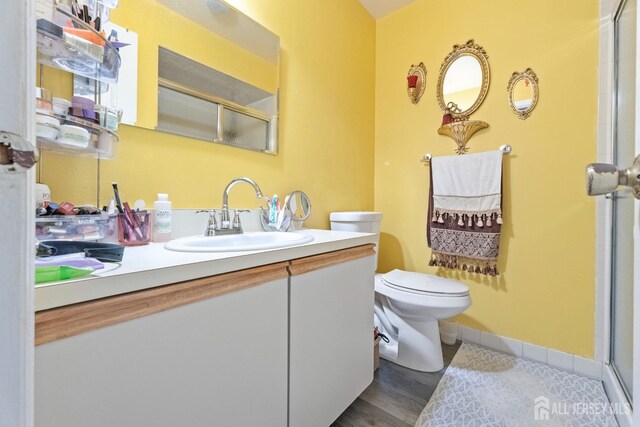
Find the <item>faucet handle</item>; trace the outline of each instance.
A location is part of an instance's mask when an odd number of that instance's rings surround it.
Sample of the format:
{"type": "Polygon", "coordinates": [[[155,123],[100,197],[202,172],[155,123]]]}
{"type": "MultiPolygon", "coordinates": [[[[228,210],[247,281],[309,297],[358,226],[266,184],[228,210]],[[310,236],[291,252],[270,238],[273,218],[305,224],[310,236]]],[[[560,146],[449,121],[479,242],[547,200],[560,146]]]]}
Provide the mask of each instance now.
{"type": "Polygon", "coordinates": [[[213,236],[218,228],[216,217],[216,213],[214,209],[210,209],[208,210],[198,210],[195,212],[196,214],[203,213],[208,213],[209,217],[207,227],[205,231],[205,236],[213,236]]]}
{"type": "Polygon", "coordinates": [[[213,209],[204,209],[202,210],[198,210],[194,213],[198,214],[203,213],[208,213],[209,215],[209,219],[213,221],[214,223],[216,220],[216,216],[215,218],[216,211],[213,209]]]}
{"type": "Polygon", "coordinates": [[[246,209],[234,209],[234,216],[232,228],[235,229],[241,230],[242,228],[239,214],[243,212],[250,212],[250,210],[246,209]]]}

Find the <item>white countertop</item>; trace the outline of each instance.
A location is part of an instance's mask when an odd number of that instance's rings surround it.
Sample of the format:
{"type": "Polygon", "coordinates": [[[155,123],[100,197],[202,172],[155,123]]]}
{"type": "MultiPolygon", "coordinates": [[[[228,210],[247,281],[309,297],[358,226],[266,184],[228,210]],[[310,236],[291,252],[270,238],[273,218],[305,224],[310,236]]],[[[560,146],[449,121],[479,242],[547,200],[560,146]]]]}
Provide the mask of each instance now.
{"type": "Polygon", "coordinates": [[[136,247],[126,247],[122,264],[107,265],[104,271],[99,270],[90,276],[68,281],[53,282],[37,285],[35,291],[35,309],[38,311],[174,283],[310,256],[375,242],[377,235],[372,233],[363,233],[322,230],[302,230],[298,232],[312,235],[315,239],[309,243],[290,247],[257,251],[210,253],[186,253],[166,250],[163,243],[152,243],[148,245],[136,247]]]}

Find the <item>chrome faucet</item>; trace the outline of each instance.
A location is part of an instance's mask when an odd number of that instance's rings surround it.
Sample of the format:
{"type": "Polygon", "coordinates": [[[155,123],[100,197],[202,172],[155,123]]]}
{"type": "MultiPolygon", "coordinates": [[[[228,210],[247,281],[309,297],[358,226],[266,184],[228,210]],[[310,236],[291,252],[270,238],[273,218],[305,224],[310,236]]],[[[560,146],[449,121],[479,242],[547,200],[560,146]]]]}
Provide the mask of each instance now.
{"type": "Polygon", "coordinates": [[[219,228],[216,230],[216,234],[239,234],[243,232],[239,215],[240,212],[247,212],[242,210],[235,210],[234,218],[233,222],[230,220],[228,199],[231,188],[238,183],[245,182],[253,186],[256,193],[256,197],[260,199],[264,197],[257,183],[251,179],[246,177],[240,177],[232,180],[226,187],[223,193],[223,199],[220,219],[221,219],[219,228]]]}
{"type": "Polygon", "coordinates": [[[233,180],[227,185],[223,193],[223,204],[220,215],[220,225],[216,220],[216,213],[214,209],[206,210],[200,210],[195,213],[208,213],[209,217],[206,229],[204,235],[208,237],[218,235],[239,234],[243,233],[240,217],[240,212],[248,212],[250,210],[234,209],[234,216],[233,221],[230,220],[228,200],[230,189],[236,184],[240,182],[245,182],[252,185],[256,193],[256,197],[260,199],[264,197],[258,185],[251,178],[241,177],[233,180]]]}

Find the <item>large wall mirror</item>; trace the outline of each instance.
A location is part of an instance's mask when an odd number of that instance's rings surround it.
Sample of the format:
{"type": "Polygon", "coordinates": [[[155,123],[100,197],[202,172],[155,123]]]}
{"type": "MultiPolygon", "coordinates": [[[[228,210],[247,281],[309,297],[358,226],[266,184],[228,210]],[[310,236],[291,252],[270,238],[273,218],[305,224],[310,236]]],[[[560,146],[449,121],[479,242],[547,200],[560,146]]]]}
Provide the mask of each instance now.
{"type": "Polygon", "coordinates": [[[139,47],[138,68],[138,111],[135,126],[197,139],[273,154],[277,153],[278,92],[279,84],[279,37],[222,0],[137,0],[123,2],[112,12],[111,21],[138,34],[139,47]]]}
{"type": "Polygon", "coordinates": [[[486,96],[489,87],[490,77],[488,56],[482,47],[470,40],[462,45],[455,45],[452,51],[447,55],[440,68],[437,90],[437,97],[439,105],[443,112],[451,113],[454,117],[465,118],[469,116],[479,108],[486,96]]]}

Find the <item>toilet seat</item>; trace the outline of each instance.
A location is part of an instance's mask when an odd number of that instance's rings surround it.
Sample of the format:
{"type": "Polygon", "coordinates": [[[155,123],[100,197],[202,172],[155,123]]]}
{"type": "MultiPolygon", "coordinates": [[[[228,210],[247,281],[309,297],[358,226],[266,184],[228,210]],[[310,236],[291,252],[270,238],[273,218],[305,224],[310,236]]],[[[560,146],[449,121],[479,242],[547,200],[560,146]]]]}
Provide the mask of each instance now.
{"type": "Polygon", "coordinates": [[[410,272],[396,269],[381,276],[382,281],[385,285],[398,291],[434,297],[465,297],[469,295],[469,288],[464,284],[454,280],[416,272],[410,272]]]}

